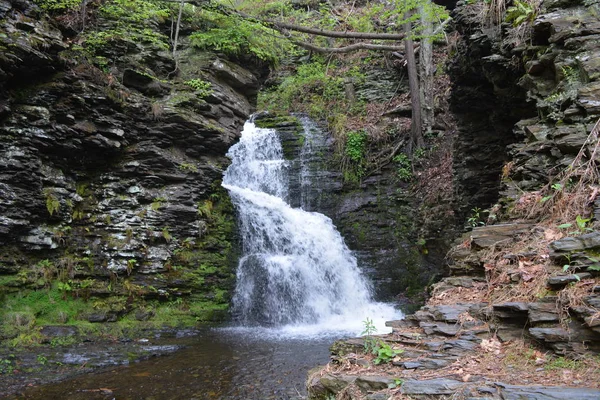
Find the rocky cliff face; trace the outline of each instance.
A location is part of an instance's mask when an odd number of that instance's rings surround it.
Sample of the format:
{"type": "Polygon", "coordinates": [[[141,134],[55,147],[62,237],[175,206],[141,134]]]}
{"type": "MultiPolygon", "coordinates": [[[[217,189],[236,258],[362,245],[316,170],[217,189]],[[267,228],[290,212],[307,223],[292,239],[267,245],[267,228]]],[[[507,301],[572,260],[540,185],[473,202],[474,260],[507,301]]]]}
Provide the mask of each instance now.
{"type": "Polygon", "coordinates": [[[597,184],[597,154],[600,111],[598,104],[600,10],[598,2],[567,2],[543,1],[539,9],[531,8],[531,22],[517,26],[507,23],[490,25],[482,3],[458,4],[453,16],[459,34],[450,68],[452,84],[451,103],[458,127],[454,142],[454,178],[459,214],[468,217],[472,226],[449,252],[451,275],[432,286],[428,304],[404,320],[387,322],[394,332],[382,336],[373,357],[366,352],[370,338],[341,341],[332,346],[332,363],[308,377],[309,398],[322,399],[333,394],[353,399],[403,397],[435,399],[451,396],[484,398],[535,397],[595,398],[599,396],[598,378],[588,379],[597,369],[600,346],[599,304],[600,282],[597,184]],[[389,355],[383,368],[371,365],[381,361],[382,354],[389,355]]]}
{"type": "MultiPolygon", "coordinates": [[[[451,252],[453,277],[445,279],[434,289],[434,299],[452,295],[463,289],[476,294],[472,299],[490,302],[491,323],[502,340],[522,336],[513,329],[525,326],[529,335],[561,354],[599,349],[600,332],[592,316],[596,314],[598,277],[593,262],[597,247],[594,215],[598,214],[595,191],[588,192],[588,186],[596,184],[585,171],[596,171],[597,130],[592,129],[600,116],[598,105],[598,69],[600,21],[597,16],[598,3],[560,3],[545,1],[531,24],[514,27],[505,24],[495,29],[488,29],[476,15],[477,7],[462,7],[457,10],[457,22],[461,27],[460,51],[454,65],[468,65],[474,75],[486,78],[478,85],[488,88],[487,95],[499,99],[495,105],[488,104],[489,115],[506,114],[501,124],[492,124],[480,133],[506,143],[494,151],[506,160],[492,157],[480,161],[480,168],[486,171],[484,175],[464,174],[466,163],[460,164],[455,177],[473,183],[495,168],[496,188],[492,190],[491,180],[482,181],[482,186],[501,199],[490,212],[491,218],[502,218],[505,223],[473,228],[451,252]],[[480,62],[473,62],[471,55],[481,56],[480,62]],[[497,126],[504,126],[503,136],[497,132],[497,126]],[[487,287],[489,291],[486,297],[480,291],[487,287]],[[462,277],[470,274],[478,275],[474,279],[462,277]],[[586,198],[577,203],[578,195],[586,198]],[[578,188],[571,192],[570,185],[578,188]]],[[[463,75],[453,75],[458,88],[454,96],[465,101],[463,75]]],[[[478,107],[471,107],[459,117],[460,124],[479,115],[478,107]]],[[[462,128],[457,141],[461,143],[478,143],[462,128]]],[[[475,196],[470,204],[489,206],[477,192],[475,196]]],[[[472,150],[476,155],[488,151],[477,146],[472,150]]],[[[478,99],[476,95],[466,97],[478,99]]]]}
{"type": "Polygon", "coordinates": [[[37,6],[27,1],[0,1],[0,284],[5,294],[24,288],[58,290],[64,296],[99,299],[79,313],[67,313],[58,319],[101,321],[113,321],[128,312],[140,319],[152,318],[159,306],[148,303],[155,299],[178,304],[179,312],[199,321],[218,317],[216,313],[226,310],[234,272],[231,263],[234,221],[227,194],[219,187],[222,172],[228,161],[223,155],[239,135],[242,124],[252,111],[260,76],[260,67],[251,71],[215,54],[200,52],[186,45],[185,36],[175,59],[165,46],[164,26],[154,19],[145,21],[145,29],[161,40],[135,42],[117,35],[105,40],[93,53],[91,35],[96,27],[106,32],[119,23],[100,14],[82,35],[46,17],[37,6]]]}

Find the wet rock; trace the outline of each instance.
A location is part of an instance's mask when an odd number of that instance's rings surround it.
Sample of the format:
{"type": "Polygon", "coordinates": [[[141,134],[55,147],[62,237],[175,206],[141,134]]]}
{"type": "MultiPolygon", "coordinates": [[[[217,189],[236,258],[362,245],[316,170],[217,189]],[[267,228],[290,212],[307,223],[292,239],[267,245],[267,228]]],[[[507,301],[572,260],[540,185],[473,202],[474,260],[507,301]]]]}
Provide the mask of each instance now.
{"type": "Polygon", "coordinates": [[[593,115],[600,115],[600,100],[598,100],[600,97],[600,81],[592,84],[587,85],[579,89],[577,102],[581,107],[585,109],[588,114],[593,115]]]}
{"type": "Polygon", "coordinates": [[[508,224],[503,224],[475,227],[471,233],[471,237],[472,243],[481,248],[487,248],[504,241],[510,240],[517,235],[531,229],[531,225],[527,224],[512,223],[508,224]]]}
{"type": "Polygon", "coordinates": [[[559,322],[558,310],[556,304],[557,303],[532,303],[529,305],[528,320],[533,324],[544,322],[559,322]]]}
{"type": "Polygon", "coordinates": [[[171,90],[168,86],[158,81],[154,78],[146,73],[142,73],[136,70],[130,69],[125,69],[123,76],[123,84],[127,87],[135,89],[150,96],[161,96],[166,94],[171,90]]]}
{"type": "Polygon", "coordinates": [[[42,227],[37,227],[32,230],[25,236],[21,237],[21,241],[29,247],[29,248],[38,250],[41,249],[54,249],[58,248],[58,244],[53,240],[54,234],[46,228],[42,227]]]}
{"type": "Polygon", "coordinates": [[[43,327],[40,331],[42,335],[49,338],[56,337],[74,336],[79,333],[78,328],[73,326],[54,326],[48,325],[43,327]]]}
{"type": "Polygon", "coordinates": [[[337,393],[344,389],[347,386],[355,382],[358,376],[346,375],[338,375],[326,374],[320,378],[320,384],[328,390],[333,393],[337,393]]]}
{"type": "Polygon", "coordinates": [[[570,336],[569,332],[562,328],[530,328],[529,331],[531,335],[537,339],[542,340],[548,342],[568,342],[570,336]]]}
{"type": "Polygon", "coordinates": [[[363,392],[377,391],[380,390],[387,389],[389,385],[394,383],[394,379],[388,376],[366,375],[358,376],[354,382],[363,392]]]}
{"type": "Polygon", "coordinates": [[[434,396],[453,395],[465,384],[459,381],[448,379],[438,378],[440,379],[418,380],[409,379],[404,381],[401,388],[401,393],[405,395],[414,396],[434,396]]]}
{"type": "Polygon", "coordinates": [[[592,275],[586,272],[582,272],[576,274],[562,275],[549,278],[547,282],[550,287],[555,288],[561,288],[565,286],[570,283],[578,282],[583,279],[590,278],[592,275]]]}
{"type": "Polygon", "coordinates": [[[583,388],[554,387],[534,386],[523,386],[509,385],[500,383],[496,383],[501,389],[502,398],[508,400],[519,400],[524,398],[534,400],[572,399],[589,400],[600,398],[600,390],[595,389],[583,388]]]}
{"type": "Polygon", "coordinates": [[[239,66],[222,59],[217,59],[212,62],[212,67],[216,72],[217,77],[221,78],[227,84],[238,90],[242,93],[251,96],[257,93],[258,89],[259,83],[255,75],[239,66]]]}
{"type": "Polygon", "coordinates": [[[443,335],[452,336],[456,335],[461,329],[460,325],[455,324],[437,323],[427,323],[421,322],[420,326],[426,334],[430,335],[434,333],[438,333],[443,335]]]}
{"type": "Polygon", "coordinates": [[[440,305],[430,308],[431,311],[435,319],[438,320],[445,321],[450,323],[454,322],[455,323],[459,321],[460,315],[468,311],[471,306],[470,304],[456,304],[454,305],[440,305]]]}
{"type": "Polygon", "coordinates": [[[334,355],[343,356],[350,353],[356,353],[364,351],[364,338],[351,338],[353,339],[339,340],[334,342],[331,346],[329,350],[334,355]]]}

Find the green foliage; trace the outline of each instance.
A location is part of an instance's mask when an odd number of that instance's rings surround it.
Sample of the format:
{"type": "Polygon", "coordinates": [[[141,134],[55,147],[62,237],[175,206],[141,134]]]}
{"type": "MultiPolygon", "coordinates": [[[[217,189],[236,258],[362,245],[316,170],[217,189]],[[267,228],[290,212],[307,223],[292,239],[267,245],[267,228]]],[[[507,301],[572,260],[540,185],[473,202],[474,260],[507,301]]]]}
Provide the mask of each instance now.
{"type": "Polygon", "coordinates": [[[408,182],[413,178],[412,168],[412,164],[410,158],[406,154],[402,153],[395,156],[393,160],[396,164],[396,171],[399,179],[403,181],[408,182]]]}
{"type": "Polygon", "coordinates": [[[99,9],[100,12],[103,17],[117,21],[135,23],[139,24],[153,19],[161,22],[165,20],[170,16],[170,12],[168,8],[162,7],[160,2],[156,1],[136,0],[111,0],[104,3],[99,9]]]}
{"type": "Polygon", "coordinates": [[[332,115],[347,109],[343,85],[343,78],[334,76],[335,69],[333,65],[328,66],[323,61],[318,60],[305,64],[299,65],[294,74],[288,76],[273,90],[264,92],[259,94],[259,103],[262,108],[277,112],[284,113],[292,110],[308,112],[315,119],[327,118],[332,115]]]}
{"type": "Polygon", "coordinates": [[[162,197],[155,197],[153,200],[153,201],[150,206],[150,207],[153,211],[157,211],[159,209],[163,206],[164,202],[166,202],[166,198],[162,197]]]}
{"type": "Polygon", "coordinates": [[[162,231],[162,235],[166,242],[170,242],[173,238],[169,231],[168,227],[164,227],[162,231]]]}
{"type": "Polygon", "coordinates": [[[189,163],[183,163],[178,166],[178,167],[181,171],[186,172],[191,172],[196,173],[198,172],[198,168],[195,164],[189,163]]]}
{"type": "Polygon", "coordinates": [[[448,10],[444,7],[434,3],[433,1],[413,0],[393,0],[394,7],[383,13],[383,17],[394,21],[397,26],[401,26],[408,22],[412,24],[411,37],[414,39],[421,39],[434,40],[443,38],[443,32],[440,32],[436,35],[432,37],[427,37],[422,34],[423,26],[420,22],[422,18],[435,23],[442,22],[449,18],[448,10]],[[411,16],[406,18],[409,12],[411,16]]]}
{"type": "Polygon", "coordinates": [[[576,223],[579,229],[582,231],[586,229],[586,225],[591,221],[591,218],[584,218],[580,215],[577,215],[576,218],[576,223]]]}
{"type": "Polygon", "coordinates": [[[257,59],[272,65],[277,65],[282,57],[290,51],[292,46],[288,41],[279,39],[275,31],[257,23],[239,17],[233,14],[227,15],[206,9],[202,11],[201,16],[208,28],[202,31],[198,31],[190,35],[190,42],[194,47],[222,52],[232,57],[239,57],[245,55],[252,55],[257,59]]]}
{"type": "Polygon", "coordinates": [[[544,118],[560,123],[564,117],[564,110],[567,104],[569,104],[577,98],[578,89],[582,84],[581,74],[579,68],[566,65],[557,70],[557,74],[558,85],[552,94],[538,101],[538,108],[544,118]]]}
{"type": "Polygon", "coordinates": [[[130,276],[137,263],[137,260],[135,259],[130,259],[128,260],[127,261],[127,275],[130,276]]]}
{"type": "Polygon", "coordinates": [[[515,0],[513,6],[509,7],[506,11],[506,22],[512,23],[515,27],[527,22],[530,23],[534,20],[536,15],[536,11],[534,7],[526,1],[515,0]]]}
{"type": "Polygon", "coordinates": [[[381,340],[380,340],[375,349],[375,353],[376,357],[373,364],[389,363],[395,357],[403,352],[403,350],[398,350],[394,349],[388,344],[381,340]]]}
{"type": "Polygon", "coordinates": [[[65,294],[71,292],[73,289],[73,281],[71,280],[69,280],[65,282],[58,282],[57,285],[57,289],[60,291],[64,292],[65,294]]]}
{"type": "Polygon", "coordinates": [[[580,369],[583,365],[582,363],[575,360],[568,359],[564,357],[558,357],[549,361],[544,367],[545,371],[550,371],[560,369],[568,369],[573,370],[580,369]]]}
{"type": "Polygon", "coordinates": [[[364,336],[364,345],[365,353],[372,354],[376,356],[374,363],[377,364],[390,362],[395,357],[404,351],[400,350],[395,350],[388,344],[382,340],[374,338],[373,335],[377,330],[372,319],[368,318],[363,322],[364,326],[364,331],[360,334],[364,336]]]}
{"type": "Polygon", "coordinates": [[[367,317],[363,323],[365,329],[361,332],[361,336],[365,336],[364,341],[364,345],[365,353],[373,353],[375,349],[377,344],[376,339],[372,335],[376,333],[377,329],[374,324],[372,319],[367,317]]]}
{"type": "Polygon", "coordinates": [[[197,92],[198,97],[203,98],[207,97],[214,92],[211,88],[211,83],[200,79],[192,79],[185,82],[185,84],[193,89],[197,92]]]}
{"type": "Polygon", "coordinates": [[[51,216],[60,209],[60,202],[56,196],[54,195],[50,189],[46,189],[45,188],[44,193],[46,200],[46,207],[48,211],[48,212],[51,216]]]}
{"type": "Polygon", "coordinates": [[[81,0],[34,0],[33,2],[42,8],[43,10],[57,12],[63,12],[77,8],[81,5],[81,0]]]}
{"type": "MultiPolygon", "coordinates": [[[[587,226],[591,219],[592,218],[585,218],[578,214],[575,221],[575,225],[577,228],[577,230],[571,231],[567,233],[570,235],[579,235],[587,231],[593,230],[587,226]]],[[[574,225],[573,223],[564,223],[557,226],[558,229],[568,229],[573,227],[574,225]]]]}
{"type": "Polygon", "coordinates": [[[358,162],[362,161],[365,155],[367,135],[365,131],[361,130],[362,131],[351,131],[347,133],[345,147],[345,153],[351,161],[358,162]]]}
{"type": "Polygon", "coordinates": [[[394,379],[394,381],[392,383],[388,384],[388,388],[393,389],[400,387],[405,382],[401,379],[394,379]]]}
{"type": "Polygon", "coordinates": [[[344,155],[347,160],[343,160],[342,167],[345,182],[357,183],[361,180],[365,173],[365,165],[367,164],[366,153],[367,133],[363,130],[358,131],[351,131],[346,134],[344,149],[344,155]]]}
{"type": "Polygon", "coordinates": [[[100,56],[111,50],[115,42],[122,41],[150,44],[161,50],[169,50],[168,37],[156,31],[150,23],[154,21],[163,21],[170,15],[169,9],[162,6],[157,2],[142,0],[111,0],[106,2],[99,7],[100,16],[113,21],[113,25],[109,29],[97,30],[92,30],[84,34],[84,47],[83,51],[93,57],[95,64],[102,68],[107,68],[107,60],[100,56]]]}
{"type": "Polygon", "coordinates": [[[212,220],[213,216],[213,211],[214,205],[212,201],[210,200],[204,200],[204,201],[198,204],[197,211],[199,216],[202,217],[212,220]]]}
{"type": "Polygon", "coordinates": [[[562,66],[561,69],[562,74],[564,77],[567,83],[567,85],[575,86],[579,84],[580,82],[580,71],[577,69],[570,66],[562,66]]]}
{"type": "Polygon", "coordinates": [[[484,215],[483,214],[488,212],[487,210],[483,210],[478,207],[476,207],[471,210],[472,212],[467,221],[470,226],[473,227],[479,226],[481,225],[485,225],[484,219],[484,215]]]}
{"type": "Polygon", "coordinates": [[[0,358],[0,375],[8,374],[12,374],[16,368],[16,358],[14,354],[9,354],[11,355],[6,356],[6,358],[0,358]]]}

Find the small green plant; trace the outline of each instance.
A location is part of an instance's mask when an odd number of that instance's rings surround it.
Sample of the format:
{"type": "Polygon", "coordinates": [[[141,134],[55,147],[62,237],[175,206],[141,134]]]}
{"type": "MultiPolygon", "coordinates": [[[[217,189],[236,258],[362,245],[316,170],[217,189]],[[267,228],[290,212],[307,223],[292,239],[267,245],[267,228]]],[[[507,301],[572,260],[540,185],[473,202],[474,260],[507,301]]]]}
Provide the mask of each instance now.
{"type": "Polygon", "coordinates": [[[587,269],[589,271],[600,271],[600,259],[596,257],[589,255],[584,256],[591,262],[595,264],[593,264],[588,266],[587,269]]]}
{"type": "Polygon", "coordinates": [[[394,357],[404,352],[400,350],[393,349],[390,345],[386,343],[381,339],[377,344],[375,348],[375,353],[376,357],[373,364],[379,365],[378,364],[391,362],[394,357]]]}
{"type": "Polygon", "coordinates": [[[400,387],[403,383],[403,380],[401,379],[394,379],[394,381],[393,382],[388,384],[388,388],[393,389],[400,387]]]}
{"type": "Polygon", "coordinates": [[[562,66],[561,69],[562,73],[566,80],[568,86],[575,86],[579,84],[580,82],[580,73],[578,69],[570,66],[562,66]]]}
{"type": "Polygon", "coordinates": [[[135,259],[130,259],[128,260],[127,261],[127,275],[130,276],[137,263],[137,260],[135,259]]]}
{"type": "Polygon", "coordinates": [[[406,154],[402,153],[394,156],[393,160],[396,164],[396,172],[399,179],[405,182],[409,182],[413,177],[412,168],[412,164],[410,158],[406,154]]]}
{"type": "Polygon", "coordinates": [[[33,0],[37,5],[44,10],[48,11],[63,12],[69,10],[75,9],[81,5],[81,0],[33,0]]]}
{"type": "Polygon", "coordinates": [[[584,218],[580,215],[577,215],[576,220],[577,227],[578,227],[580,231],[583,231],[590,228],[587,228],[587,224],[591,221],[591,218],[584,218]]]}
{"type": "Polygon", "coordinates": [[[167,226],[162,230],[162,235],[166,242],[170,242],[172,240],[172,236],[169,231],[167,226]]]}
{"type": "MultiPolygon", "coordinates": [[[[591,218],[585,218],[580,215],[577,215],[575,223],[577,230],[571,231],[567,233],[570,235],[579,235],[586,231],[591,231],[593,230],[586,225],[591,221],[591,218]]],[[[568,229],[573,227],[573,223],[564,223],[557,226],[558,229],[568,229]]]]}
{"type": "Polygon", "coordinates": [[[372,335],[376,333],[377,329],[374,324],[372,319],[367,317],[363,323],[364,329],[361,333],[362,336],[365,336],[364,341],[364,347],[365,353],[373,353],[375,349],[377,344],[376,339],[372,335]]]}
{"type": "Polygon", "coordinates": [[[15,358],[16,358],[14,354],[10,354],[5,358],[0,358],[0,374],[11,374],[14,372],[15,368],[15,358]]]}
{"type": "Polygon", "coordinates": [[[288,41],[279,39],[277,33],[259,23],[240,18],[234,14],[225,14],[204,9],[200,16],[209,28],[193,33],[189,38],[192,46],[202,49],[209,49],[221,52],[233,57],[245,55],[252,55],[257,59],[275,66],[283,56],[289,55],[292,46],[288,41]]]}
{"type": "Polygon", "coordinates": [[[58,282],[57,285],[57,289],[62,292],[63,292],[63,296],[66,296],[66,294],[71,292],[73,289],[73,281],[71,280],[69,280],[65,282],[58,282]]]}
{"type": "Polygon", "coordinates": [[[38,354],[37,356],[37,360],[39,364],[44,365],[46,365],[48,361],[47,357],[41,354],[38,354]]]}
{"type": "Polygon", "coordinates": [[[152,204],[151,202],[150,208],[154,211],[156,211],[162,207],[164,202],[166,202],[166,199],[163,197],[155,197],[153,200],[152,204]]]}
{"type": "Polygon", "coordinates": [[[483,210],[478,207],[476,207],[471,210],[472,212],[471,216],[469,217],[467,221],[471,227],[482,226],[486,224],[483,220],[483,213],[487,212],[487,210],[483,210]]]}
{"type": "Polygon", "coordinates": [[[39,270],[42,276],[44,282],[46,286],[50,286],[51,283],[58,271],[55,265],[49,259],[45,259],[38,262],[36,266],[39,270]]]}
{"type": "Polygon", "coordinates": [[[192,79],[185,82],[184,83],[196,91],[198,96],[202,98],[207,97],[213,93],[211,86],[212,86],[210,82],[199,79],[192,79]]]}
{"type": "Polygon", "coordinates": [[[47,188],[44,192],[46,199],[46,207],[48,211],[48,212],[51,216],[60,209],[60,202],[56,196],[48,189],[47,188]]]}
{"type": "Polygon", "coordinates": [[[544,367],[545,370],[548,371],[560,369],[570,369],[572,370],[577,369],[583,365],[575,360],[568,359],[564,357],[558,357],[553,359],[547,363],[544,367]]]}
{"type": "Polygon", "coordinates": [[[178,166],[178,167],[181,171],[186,172],[191,172],[196,173],[198,172],[198,168],[195,164],[189,163],[183,163],[178,166]]]}
{"type": "Polygon", "coordinates": [[[203,202],[198,204],[197,211],[198,215],[207,219],[211,220],[213,217],[213,211],[214,205],[212,201],[210,200],[204,200],[203,202]]]}
{"type": "Polygon", "coordinates": [[[527,22],[528,23],[532,22],[535,19],[536,13],[535,7],[525,1],[514,0],[514,6],[510,7],[506,10],[506,21],[513,24],[515,27],[527,22]]]}
{"type": "Polygon", "coordinates": [[[365,148],[367,136],[366,132],[363,130],[359,131],[354,131],[348,132],[346,137],[345,152],[346,156],[351,160],[355,162],[359,162],[363,159],[365,152],[365,148]]]}

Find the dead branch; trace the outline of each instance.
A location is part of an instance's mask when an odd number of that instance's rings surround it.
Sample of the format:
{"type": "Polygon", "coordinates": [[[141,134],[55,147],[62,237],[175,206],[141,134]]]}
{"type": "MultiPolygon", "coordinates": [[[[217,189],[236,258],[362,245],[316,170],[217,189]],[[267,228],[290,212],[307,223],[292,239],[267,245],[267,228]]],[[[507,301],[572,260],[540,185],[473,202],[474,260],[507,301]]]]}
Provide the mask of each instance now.
{"type": "Polygon", "coordinates": [[[391,46],[381,45],[366,43],[358,43],[342,47],[335,47],[329,48],[316,46],[309,43],[294,39],[288,36],[288,39],[293,43],[298,46],[314,52],[323,54],[342,53],[347,53],[358,50],[362,49],[380,51],[403,51],[405,47],[397,46],[391,46]]]}

